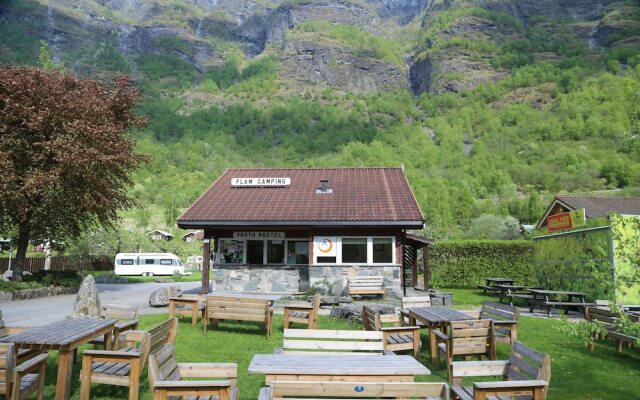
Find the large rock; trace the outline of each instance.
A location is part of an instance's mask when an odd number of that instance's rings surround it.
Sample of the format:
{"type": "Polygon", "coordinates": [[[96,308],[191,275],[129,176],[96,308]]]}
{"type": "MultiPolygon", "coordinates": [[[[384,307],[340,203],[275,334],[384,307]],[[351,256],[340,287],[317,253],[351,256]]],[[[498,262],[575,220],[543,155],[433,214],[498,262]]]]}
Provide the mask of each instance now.
{"type": "Polygon", "coordinates": [[[10,281],[13,275],[13,271],[11,270],[6,270],[2,275],[2,280],[6,282],[10,281]]]}
{"type": "Polygon", "coordinates": [[[179,296],[181,293],[180,287],[172,286],[173,287],[161,288],[156,290],[150,295],[149,300],[149,306],[154,307],[164,307],[168,306],[169,302],[169,298],[173,296],[179,296]]]}
{"type": "MultiPolygon", "coordinates": [[[[342,304],[332,309],[330,315],[333,317],[342,318],[352,322],[362,322],[361,313],[363,303],[359,303],[355,304],[342,304]]],[[[394,304],[384,303],[366,303],[366,305],[381,314],[394,314],[396,311],[396,307],[394,304]]]]}
{"type": "Polygon", "coordinates": [[[92,275],[87,275],[83,281],[78,292],[71,317],[75,318],[84,317],[99,317],[101,310],[101,306],[95,281],[92,275]]]}

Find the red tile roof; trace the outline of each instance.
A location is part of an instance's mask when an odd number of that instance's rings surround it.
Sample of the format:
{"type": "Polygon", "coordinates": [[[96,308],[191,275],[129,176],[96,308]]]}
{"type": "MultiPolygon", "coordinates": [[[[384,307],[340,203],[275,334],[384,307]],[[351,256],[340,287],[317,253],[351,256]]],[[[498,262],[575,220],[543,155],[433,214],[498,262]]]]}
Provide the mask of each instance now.
{"type": "Polygon", "coordinates": [[[229,169],[177,220],[180,227],[198,228],[208,226],[241,224],[246,225],[385,225],[415,228],[423,226],[424,218],[402,169],[398,168],[311,168],[307,169],[229,169]],[[290,185],[285,187],[232,187],[231,178],[257,178],[261,177],[287,177],[291,179],[290,185]],[[332,193],[317,193],[321,179],[328,179],[328,186],[332,193]]]}
{"type": "Polygon", "coordinates": [[[626,215],[640,215],[640,198],[636,197],[623,198],[621,197],[597,197],[575,196],[557,196],[556,198],[569,206],[573,209],[585,208],[585,213],[588,218],[594,218],[606,216],[611,212],[615,212],[626,215]]]}

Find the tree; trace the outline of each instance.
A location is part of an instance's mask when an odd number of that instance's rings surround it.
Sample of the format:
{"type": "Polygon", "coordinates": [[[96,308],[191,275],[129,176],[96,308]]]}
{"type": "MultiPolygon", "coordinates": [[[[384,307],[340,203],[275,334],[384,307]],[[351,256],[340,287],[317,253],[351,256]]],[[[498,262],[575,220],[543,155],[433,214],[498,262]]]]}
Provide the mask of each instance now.
{"type": "Polygon", "coordinates": [[[63,62],[57,63],[54,62],[52,53],[47,42],[41,40],[38,61],[38,66],[44,70],[50,72],[58,72],[62,73],[65,72],[64,64],[63,62]]]}
{"type": "Polygon", "coordinates": [[[522,239],[522,235],[520,231],[520,225],[517,219],[511,216],[508,216],[504,218],[489,214],[484,214],[472,220],[472,221],[468,231],[467,232],[466,237],[470,239],[489,240],[515,240],[522,239]]]}
{"type": "Polygon", "coordinates": [[[13,237],[17,250],[14,277],[20,281],[29,241],[47,241],[59,243],[77,237],[88,228],[97,225],[110,228],[117,219],[117,210],[134,205],[126,190],[132,183],[129,174],[147,158],[134,153],[134,141],[127,132],[131,127],[144,125],[145,120],[135,115],[133,109],[142,95],[126,77],[117,77],[108,82],[101,82],[64,73],[23,66],[1,66],[0,71],[0,169],[3,174],[0,185],[0,232],[16,232],[13,237]]]}

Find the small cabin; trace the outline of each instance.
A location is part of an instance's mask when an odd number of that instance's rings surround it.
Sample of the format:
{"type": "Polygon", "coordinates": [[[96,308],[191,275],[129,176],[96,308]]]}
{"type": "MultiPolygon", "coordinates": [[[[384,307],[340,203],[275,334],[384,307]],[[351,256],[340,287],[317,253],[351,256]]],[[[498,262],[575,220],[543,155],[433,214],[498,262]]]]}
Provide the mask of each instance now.
{"type": "Polygon", "coordinates": [[[164,240],[165,241],[169,241],[173,240],[174,236],[170,233],[165,231],[156,229],[147,233],[147,235],[151,240],[158,241],[164,240]]]}

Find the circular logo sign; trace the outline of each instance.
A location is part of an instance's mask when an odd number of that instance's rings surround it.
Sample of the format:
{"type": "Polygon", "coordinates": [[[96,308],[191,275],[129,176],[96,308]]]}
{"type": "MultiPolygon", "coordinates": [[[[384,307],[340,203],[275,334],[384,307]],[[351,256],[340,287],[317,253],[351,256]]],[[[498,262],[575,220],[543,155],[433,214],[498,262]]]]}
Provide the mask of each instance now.
{"type": "Polygon", "coordinates": [[[326,253],[330,253],[333,247],[333,243],[330,239],[326,238],[325,238],[318,244],[318,248],[321,252],[326,253]]]}
{"type": "Polygon", "coordinates": [[[365,389],[364,386],[359,385],[354,387],[354,391],[358,393],[364,392],[365,389]]]}

